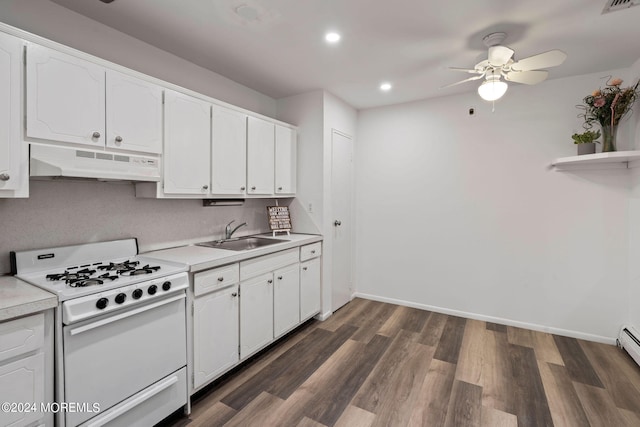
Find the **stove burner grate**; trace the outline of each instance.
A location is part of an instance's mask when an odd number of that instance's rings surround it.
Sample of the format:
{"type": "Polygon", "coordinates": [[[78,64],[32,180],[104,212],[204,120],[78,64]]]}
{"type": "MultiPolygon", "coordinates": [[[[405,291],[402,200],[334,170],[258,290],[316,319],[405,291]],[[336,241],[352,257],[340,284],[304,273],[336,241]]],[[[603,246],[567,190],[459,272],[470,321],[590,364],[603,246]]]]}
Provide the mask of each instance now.
{"type": "Polygon", "coordinates": [[[126,261],[115,263],[111,262],[107,265],[102,265],[98,266],[98,270],[115,271],[119,273],[121,271],[128,271],[133,270],[141,263],[138,261],[132,261],[126,260],[126,261]]]}
{"type": "Polygon", "coordinates": [[[118,271],[118,273],[124,276],[130,276],[146,274],[150,274],[160,269],[160,266],[151,266],[147,264],[147,265],[137,269],[126,270],[122,270],[118,271]]]}

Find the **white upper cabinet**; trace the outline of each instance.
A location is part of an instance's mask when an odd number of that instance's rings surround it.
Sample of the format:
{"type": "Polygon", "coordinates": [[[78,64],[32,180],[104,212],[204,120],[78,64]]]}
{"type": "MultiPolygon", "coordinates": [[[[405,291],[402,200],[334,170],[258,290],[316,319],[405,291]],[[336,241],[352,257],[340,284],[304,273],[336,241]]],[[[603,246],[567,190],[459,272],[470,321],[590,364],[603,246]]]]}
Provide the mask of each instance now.
{"type": "Polygon", "coordinates": [[[31,138],[80,144],[101,148],[108,147],[125,150],[158,154],[162,152],[162,87],[103,67],[88,61],[37,45],[29,45],[27,49],[27,116],[26,135],[31,138]]]}
{"type": "Polygon", "coordinates": [[[275,145],[275,125],[268,121],[253,117],[248,117],[247,128],[247,194],[252,195],[274,195],[274,167],[275,145]]]}
{"type": "Polygon", "coordinates": [[[115,148],[158,154],[162,152],[162,90],[159,86],[107,69],[106,76],[106,146],[115,148]]]}
{"type": "MultiPolygon", "coordinates": [[[[21,119],[20,100],[22,83],[21,83],[22,43],[20,39],[0,33],[0,190],[17,190],[22,183],[21,174],[21,157],[23,153],[20,129],[21,119]]],[[[0,197],[5,195],[0,191],[0,197]]]]}
{"type": "Polygon", "coordinates": [[[211,118],[211,104],[196,98],[173,91],[167,90],[165,94],[165,114],[164,129],[165,133],[164,148],[164,193],[183,194],[199,194],[206,196],[209,192],[210,168],[211,118]]]}
{"type": "Polygon", "coordinates": [[[211,193],[217,195],[245,195],[246,189],[247,115],[221,106],[214,106],[212,113],[211,177],[212,186],[211,193]]]}
{"type": "Polygon", "coordinates": [[[27,69],[26,102],[27,116],[26,133],[28,137],[67,142],[103,147],[105,143],[105,69],[100,66],[45,47],[30,44],[27,48],[27,69]]]}
{"type": "Polygon", "coordinates": [[[296,190],[296,172],[297,168],[296,139],[296,132],[292,129],[277,124],[275,127],[275,194],[295,194],[296,190]]]}

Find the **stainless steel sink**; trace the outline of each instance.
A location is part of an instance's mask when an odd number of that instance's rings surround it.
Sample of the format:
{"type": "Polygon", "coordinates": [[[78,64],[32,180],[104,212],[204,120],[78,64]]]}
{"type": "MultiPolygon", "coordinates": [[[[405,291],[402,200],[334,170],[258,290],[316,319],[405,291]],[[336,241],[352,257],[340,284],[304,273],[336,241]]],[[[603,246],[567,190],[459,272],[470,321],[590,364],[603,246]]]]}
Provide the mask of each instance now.
{"type": "Polygon", "coordinates": [[[265,238],[248,236],[246,237],[242,237],[225,240],[221,240],[199,243],[195,245],[200,246],[236,251],[241,251],[253,249],[280,243],[288,241],[286,240],[265,238]]]}

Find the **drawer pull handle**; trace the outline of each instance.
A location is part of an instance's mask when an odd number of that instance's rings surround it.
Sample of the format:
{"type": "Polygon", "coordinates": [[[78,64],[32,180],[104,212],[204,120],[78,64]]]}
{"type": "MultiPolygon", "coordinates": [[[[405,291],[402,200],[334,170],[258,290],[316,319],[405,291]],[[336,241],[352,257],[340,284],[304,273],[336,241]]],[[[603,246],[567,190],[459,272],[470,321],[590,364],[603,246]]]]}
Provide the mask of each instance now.
{"type": "Polygon", "coordinates": [[[238,293],[237,295],[237,292],[234,292],[230,295],[233,297],[237,297],[238,293]]]}
{"type": "Polygon", "coordinates": [[[217,278],[218,282],[223,282],[224,280],[224,278],[223,277],[219,277],[217,278]]]}
{"type": "Polygon", "coordinates": [[[270,279],[266,282],[270,284],[273,283],[273,280],[270,279]]]}
{"type": "Polygon", "coordinates": [[[311,253],[311,254],[315,254],[316,252],[316,250],[312,250],[311,253]]]}
{"type": "Polygon", "coordinates": [[[284,278],[282,276],[278,276],[278,280],[282,280],[284,278]]]}
{"type": "Polygon", "coordinates": [[[303,267],[303,271],[307,271],[308,269],[308,267],[303,267]]]}
{"type": "Polygon", "coordinates": [[[92,133],[92,137],[93,139],[97,139],[100,138],[101,135],[100,132],[95,131],[95,132],[92,133]]]}

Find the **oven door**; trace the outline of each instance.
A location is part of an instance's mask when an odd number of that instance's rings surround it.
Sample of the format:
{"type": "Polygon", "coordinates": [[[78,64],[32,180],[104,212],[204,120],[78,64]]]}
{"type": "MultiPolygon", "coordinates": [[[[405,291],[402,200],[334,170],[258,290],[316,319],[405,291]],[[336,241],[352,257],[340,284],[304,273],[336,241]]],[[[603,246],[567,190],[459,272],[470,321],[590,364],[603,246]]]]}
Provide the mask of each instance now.
{"type": "MultiPolygon", "coordinates": [[[[154,299],[151,303],[133,306],[129,309],[63,327],[64,379],[64,401],[86,405],[90,408],[97,403],[102,413],[120,402],[148,387],[186,365],[186,342],[185,291],[162,299],[154,299]]],[[[70,412],[66,412],[66,426],[75,426],[96,415],[95,412],[70,412]]],[[[177,410],[179,406],[168,412],[177,410]]]]}

